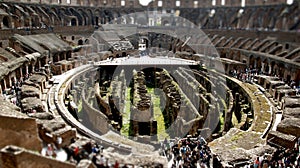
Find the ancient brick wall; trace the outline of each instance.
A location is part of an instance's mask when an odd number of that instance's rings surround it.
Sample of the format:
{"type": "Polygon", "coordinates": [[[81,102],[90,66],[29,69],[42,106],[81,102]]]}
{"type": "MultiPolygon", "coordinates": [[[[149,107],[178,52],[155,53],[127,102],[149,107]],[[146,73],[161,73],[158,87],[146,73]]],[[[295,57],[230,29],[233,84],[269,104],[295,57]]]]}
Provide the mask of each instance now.
{"type": "Polygon", "coordinates": [[[45,157],[39,154],[24,149],[19,147],[13,146],[7,146],[7,147],[1,150],[0,161],[0,167],[6,168],[27,167],[56,167],[71,168],[75,168],[76,166],[72,164],[66,162],[62,162],[55,159],[49,157],[45,157]]]}
{"type": "Polygon", "coordinates": [[[37,125],[35,119],[28,118],[0,116],[0,140],[1,138],[0,144],[0,148],[2,148],[6,146],[7,145],[16,145],[28,149],[36,151],[41,151],[42,145],[42,143],[38,136],[38,130],[37,125]]]}

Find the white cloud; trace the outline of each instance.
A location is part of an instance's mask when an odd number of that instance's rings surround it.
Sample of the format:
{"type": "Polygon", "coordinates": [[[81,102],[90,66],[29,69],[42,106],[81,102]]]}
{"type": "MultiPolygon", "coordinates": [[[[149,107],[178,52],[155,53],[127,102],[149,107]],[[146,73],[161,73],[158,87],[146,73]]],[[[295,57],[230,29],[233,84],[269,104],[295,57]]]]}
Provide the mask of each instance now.
{"type": "Polygon", "coordinates": [[[146,6],[153,0],[139,0],[140,4],[144,6],[146,6]]]}
{"type": "Polygon", "coordinates": [[[292,4],[293,2],[293,0],[287,0],[287,4],[292,4]]]}

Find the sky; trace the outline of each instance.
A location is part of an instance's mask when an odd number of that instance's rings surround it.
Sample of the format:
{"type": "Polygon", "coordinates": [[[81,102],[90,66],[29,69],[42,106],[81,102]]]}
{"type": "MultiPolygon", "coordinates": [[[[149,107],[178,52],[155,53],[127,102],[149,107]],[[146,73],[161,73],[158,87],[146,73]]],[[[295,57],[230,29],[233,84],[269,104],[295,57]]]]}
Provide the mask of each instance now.
{"type": "Polygon", "coordinates": [[[140,5],[141,4],[144,6],[148,5],[150,1],[151,2],[153,0],[138,0],[140,1],[140,5]]]}

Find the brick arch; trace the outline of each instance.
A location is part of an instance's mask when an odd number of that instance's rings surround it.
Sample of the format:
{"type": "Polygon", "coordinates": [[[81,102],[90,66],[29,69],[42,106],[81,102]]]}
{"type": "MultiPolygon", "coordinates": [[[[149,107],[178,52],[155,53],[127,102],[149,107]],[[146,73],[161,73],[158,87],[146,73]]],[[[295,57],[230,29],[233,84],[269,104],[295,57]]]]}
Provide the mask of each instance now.
{"type": "Polygon", "coordinates": [[[246,8],[244,11],[243,15],[241,16],[239,20],[240,20],[240,27],[245,28],[251,28],[253,24],[253,19],[255,18],[251,17],[254,15],[253,10],[252,8],[246,8]]]}
{"type": "Polygon", "coordinates": [[[114,12],[110,10],[106,10],[106,8],[104,11],[106,23],[111,23],[112,22],[114,18],[113,13],[114,12]]]}
{"type": "Polygon", "coordinates": [[[259,72],[261,69],[262,65],[262,61],[260,57],[256,57],[256,68],[259,72]]]}
{"type": "Polygon", "coordinates": [[[57,9],[54,7],[52,7],[48,9],[47,13],[49,13],[50,18],[51,16],[51,21],[52,25],[57,26],[61,26],[62,22],[60,17],[59,17],[57,9]]]}
{"type": "Polygon", "coordinates": [[[99,25],[100,24],[103,17],[101,13],[103,13],[99,10],[101,9],[97,9],[95,10],[94,10],[95,24],[95,25],[99,25]]]}
{"type": "Polygon", "coordinates": [[[83,16],[76,10],[78,9],[73,9],[75,8],[71,7],[68,9],[72,14],[72,15],[77,17],[78,25],[83,25],[83,16]]]}
{"type": "Polygon", "coordinates": [[[39,16],[35,9],[31,7],[33,6],[27,5],[29,6],[24,6],[24,8],[29,14],[31,18],[32,26],[33,27],[40,27],[41,25],[41,19],[40,14],[39,16]]]}
{"type": "MultiPolygon", "coordinates": [[[[1,28],[3,29],[4,28],[11,28],[12,26],[11,22],[11,18],[9,16],[5,16],[1,19],[3,20],[1,21],[3,25],[3,26],[4,27],[0,27],[1,28]]],[[[1,23],[0,25],[1,26],[1,23]]]]}
{"type": "Polygon", "coordinates": [[[62,7],[61,6],[58,10],[58,15],[60,18],[64,18],[62,19],[63,23],[63,27],[64,26],[70,25],[68,24],[70,23],[72,19],[68,18],[68,16],[72,16],[68,13],[70,12],[66,9],[68,8],[62,7]]]}
{"type": "Polygon", "coordinates": [[[77,10],[80,15],[81,17],[82,15],[82,25],[87,25],[91,24],[90,21],[91,17],[90,19],[87,13],[84,9],[80,8],[78,9],[77,10]]]}
{"type": "Polygon", "coordinates": [[[287,26],[288,24],[288,29],[291,30],[298,30],[296,29],[300,28],[300,7],[295,5],[291,6],[289,10],[291,11],[288,16],[289,16],[288,19],[287,26]],[[297,21],[296,19],[297,17],[297,21]]]}
{"type": "Polygon", "coordinates": [[[253,25],[249,27],[257,28],[259,28],[263,27],[264,18],[262,17],[264,14],[265,13],[264,8],[258,8],[260,9],[256,10],[254,15],[253,16],[253,25]]]}
{"type": "Polygon", "coordinates": [[[112,13],[113,19],[120,18],[122,16],[120,10],[113,10],[112,13]]]}
{"type": "Polygon", "coordinates": [[[263,13],[264,13],[263,18],[263,20],[262,27],[271,29],[275,26],[273,26],[275,23],[277,15],[275,15],[275,9],[273,8],[268,8],[270,9],[265,9],[263,13]]]}
{"type": "Polygon", "coordinates": [[[225,16],[224,13],[226,9],[222,8],[218,8],[217,7],[216,12],[214,16],[214,26],[215,24],[216,28],[221,27],[228,27],[228,22],[226,14],[225,16]]]}
{"type": "Polygon", "coordinates": [[[283,8],[278,9],[278,12],[281,14],[277,16],[277,18],[275,26],[276,29],[283,29],[285,25],[287,12],[286,7],[281,7],[283,8]]]}
{"type": "MultiPolygon", "coordinates": [[[[135,18],[136,18],[136,23],[138,24],[145,25],[149,24],[147,22],[148,18],[147,20],[147,15],[143,13],[144,14],[140,13],[138,14],[137,14],[135,18]]],[[[164,21],[165,20],[162,20],[162,24],[164,21]]]]}
{"type": "Polygon", "coordinates": [[[27,17],[25,13],[20,10],[15,6],[13,4],[9,4],[11,5],[9,10],[14,14],[14,23],[15,27],[24,27],[26,25],[25,22],[25,21],[27,17]]]}
{"type": "Polygon", "coordinates": [[[88,25],[95,25],[95,14],[93,10],[89,8],[89,9],[86,10],[86,12],[88,19],[89,20],[88,25]]]}
{"type": "Polygon", "coordinates": [[[226,14],[227,19],[228,23],[228,27],[237,27],[238,25],[238,19],[239,21],[238,14],[240,9],[238,8],[233,8],[232,10],[228,11],[228,14],[226,14]]]}
{"type": "Polygon", "coordinates": [[[37,6],[31,6],[31,8],[35,10],[38,15],[39,15],[41,20],[40,21],[47,26],[51,25],[51,20],[49,15],[47,14],[49,13],[46,13],[44,8],[40,6],[39,7],[37,6]]]}
{"type": "Polygon", "coordinates": [[[263,58],[265,59],[261,62],[264,64],[263,72],[268,73],[270,68],[272,67],[269,67],[270,60],[267,58],[263,58]]]}
{"type": "Polygon", "coordinates": [[[255,60],[256,60],[254,56],[254,55],[251,54],[249,57],[249,67],[251,68],[255,67],[255,60]]]}
{"type": "Polygon", "coordinates": [[[204,27],[202,28],[206,27],[206,26],[208,22],[209,17],[208,19],[209,16],[207,11],[206,9],[203,13],[201,10],[199,17],[198,16],[199,20],[199,26],[204,27]]]}

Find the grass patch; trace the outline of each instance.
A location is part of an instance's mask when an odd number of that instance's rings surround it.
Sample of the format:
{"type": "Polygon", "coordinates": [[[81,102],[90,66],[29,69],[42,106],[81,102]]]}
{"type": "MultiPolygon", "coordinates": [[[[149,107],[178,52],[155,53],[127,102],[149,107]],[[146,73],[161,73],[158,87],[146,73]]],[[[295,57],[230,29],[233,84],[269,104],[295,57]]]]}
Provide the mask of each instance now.
{"type": "MultiPolygon", "coordinates": [[[[220,101],[221,99],[222,107],[224,108],[220,108],[220,107],[218,108],[221,110],[219,114],[220,126],[220,131],[223,131],[225,122],[225,118],[227,110],[227,105],[224,99],[223,99],[219,96],[220,101]],[[223,113],[223,109],[224,111],[224,116],[223,113]]],[[[219,104],[218,104],[219,107],[220,106],[219,104]]]]}
{"type": "Polygon", "coordinates": [[[242,138],[243,138],[243,136],[245,132],[239,132],[239,133],[232,136],[230,140],[231,141],[236,141],[242,138]]]}
{"type": "Polygon", "coordinates": [[[151,96],[153,104],[154,121],[155,119],[157,122],[157,136],[158,140],[164,140],[166,137],[169,138],[169,136],[167,132],[166,131],[165,123],[164,118],[162,111],[164,109],[161,109],[160,104],[160,95],[155,94],[154,90],[156,90],[153,88],[147,88],[148,92],[151,96]]]}
{"type": "Polygon", "coordinates": [[[232,125],[235,126],[239,124],[238,120],[234,112],[232,114],[232,125]]]}
{"type": "Polygon", "coordinates": [[[82,101],[81,99],[78,103],[77,108],[78,108],[78,112],[79,114],[82,110],[82,101]]]}
{"type": "Polygon", "coordinates": [[[126,95],[125,96],[126,98],[125,102],[124,113],[122,114],[123,118],[122,120],[123,124],[122,122],[123,125],[120,132],[122,133],[120,134],[128,137],[129,136],[130,120],[130,105],[131,107],[130,94],[131,89],[129,86],[126,91],[126,95]]]}

